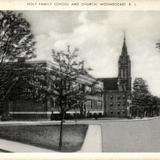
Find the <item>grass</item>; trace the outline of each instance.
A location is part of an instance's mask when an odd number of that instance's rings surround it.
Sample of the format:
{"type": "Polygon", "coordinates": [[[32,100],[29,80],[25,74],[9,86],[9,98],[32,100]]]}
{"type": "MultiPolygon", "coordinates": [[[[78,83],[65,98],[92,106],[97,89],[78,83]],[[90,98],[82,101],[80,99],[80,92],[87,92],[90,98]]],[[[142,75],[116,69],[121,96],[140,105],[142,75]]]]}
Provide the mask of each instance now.
{"type": "MultiPolygon", "coordinates": [[[[0,126],[0,138],[16,141],[28,144],[31,144],[40,147],[49,149],[58,150],[59,138],[59,132],[60,126],[58,125],[25,125],[23,126],[0,126]]],[[[80,150],[81,147],[83,143],[88,127],[87,125],[64,125],[63,130],[63,142],[62,151],[65,152],[74,152],[80,150]]]]}

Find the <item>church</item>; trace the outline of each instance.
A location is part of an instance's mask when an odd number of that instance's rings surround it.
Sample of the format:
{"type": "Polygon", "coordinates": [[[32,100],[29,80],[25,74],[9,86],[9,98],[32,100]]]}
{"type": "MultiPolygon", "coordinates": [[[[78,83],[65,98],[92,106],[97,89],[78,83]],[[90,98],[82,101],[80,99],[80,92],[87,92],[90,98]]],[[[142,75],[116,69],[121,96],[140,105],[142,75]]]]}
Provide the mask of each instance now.
{"type": "Polygon", "coordinates": [[[118,75],[117,77],[109,78],[100,78],[99,81],[100,79],[103,83],[104,89],[103,93],[104,103],[104,115],[108,117],[127,117],[128,103],[131,99],[131,79],[132,81],[131,74],[131,63],[127,48],[125,36],[124,38],[123,45],[122,47],[121,54],[118,61],[118,75]]]}

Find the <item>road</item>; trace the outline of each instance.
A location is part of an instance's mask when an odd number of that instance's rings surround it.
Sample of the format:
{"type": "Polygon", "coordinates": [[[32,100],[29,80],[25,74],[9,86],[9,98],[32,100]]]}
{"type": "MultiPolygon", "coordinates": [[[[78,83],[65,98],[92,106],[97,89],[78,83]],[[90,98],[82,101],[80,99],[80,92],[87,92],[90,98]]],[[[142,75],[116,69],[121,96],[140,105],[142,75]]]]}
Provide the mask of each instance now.
{"type": "Polygon", "coordinates": [[[102,120],[88,121],[89,124],[101,124],[102,130],[102,134],[103,152],[160,152],[160,118],[155,118],[157,119],[147,120],[102,120]]]}

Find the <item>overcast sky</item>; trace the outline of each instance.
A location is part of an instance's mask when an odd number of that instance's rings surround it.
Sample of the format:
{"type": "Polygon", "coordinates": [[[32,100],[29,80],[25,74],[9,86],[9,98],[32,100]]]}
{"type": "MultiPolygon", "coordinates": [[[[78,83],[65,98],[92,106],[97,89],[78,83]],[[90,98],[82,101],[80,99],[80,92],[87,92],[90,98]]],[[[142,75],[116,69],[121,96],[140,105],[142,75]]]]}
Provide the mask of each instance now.
{"type": "Polygon", "coordinates": [[[149,86],[150,91],[155,95],[160,96],[160,51],[156,47],[156,42],[160,41],[160,12],[142,11],[81,11],[37,11],[25,11],[24,15],[31,24],[37,42],[36,47],[37,58],[39,59],[52,60],[51,55],[51,49],[65,49],[66,45],[70,45],[73,47],[79,48],[79,54],[87,63],[93,70],[92,75],[96,77],[116,77],[118,73],[118,63],[118,58],[121,52],[122,45],[125,31],[126,36],[126,41],[128,49],[129,54],[131,59],[132,71],[132,79],[134,80],[135,77],[140,77],[144,78],[147,82],[149,86]]]}

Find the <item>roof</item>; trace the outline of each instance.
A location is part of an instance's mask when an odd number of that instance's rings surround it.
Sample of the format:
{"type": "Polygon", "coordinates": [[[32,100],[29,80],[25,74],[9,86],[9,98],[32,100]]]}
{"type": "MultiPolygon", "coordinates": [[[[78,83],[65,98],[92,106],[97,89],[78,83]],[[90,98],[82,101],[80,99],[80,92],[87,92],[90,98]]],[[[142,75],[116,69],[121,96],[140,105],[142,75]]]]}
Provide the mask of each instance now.
{"type": "Polygon", "coordinates": [[[124,55],[122,56],[127,56],[128,54],[126,42],[125,38],[126,39],[124,35],[124,40],[122,50],[121,56],[124,55]]]}
{"type": "MultiPolygon", "coordinates": [[[[56,72],[56,68],[59,66],[55,63],[50,61],[44,60],[30,60],[28,61],[20,61],[19,64],[25,64],[25,66],[26,68],[23,68],[25,69],[28,68],[27,69],[31,68],[29,69],[34,69],[34,66],[38,66],[37,65],[42,68],[47,70],[48,71],[54,70],[54,68],[56,72]]],[[[94,83],[95,81],[96,83],[96,78],[95,78],[91,75],[88,73],[83,74],[79,75],[78,79],[77,77],[77,82],[81,83],[82,84],[86,84],[90,85],[94,83]]],[[[8,62],[5,64],[10,65],[15,64],[15,62],[8,62]]],[[[19,67],[20,66],[16,66],[14,67],[19,67]]],[[[9,69],[10,71],[10,66],[9,69]]],[[[43,72],[42,69],[41,71],[43,72]]],[[[16,69],[18,68],[14,68],[16,69]]]]}
{"type": "Polygon", "coordinates": [[[117,86],[118,78],[99,78],[97,79],[102,81],[104,86],[104,90],[118,90],[118,84],[117,86]]]}

